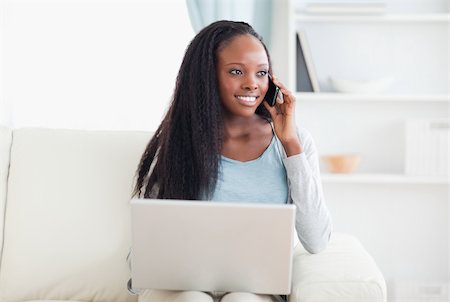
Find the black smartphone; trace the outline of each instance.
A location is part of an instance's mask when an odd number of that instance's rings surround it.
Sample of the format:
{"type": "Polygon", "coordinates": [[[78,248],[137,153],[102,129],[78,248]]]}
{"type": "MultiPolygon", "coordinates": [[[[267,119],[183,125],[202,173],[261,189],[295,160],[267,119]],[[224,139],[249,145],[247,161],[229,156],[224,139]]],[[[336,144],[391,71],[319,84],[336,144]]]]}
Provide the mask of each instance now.
{"type": "Polygon", "coordinates": [[[277,98],[279,91],[279,87],[278,87],[273,83],[271,75],[269,73],[268,77],[269,81],[269,87],[266,94],[264,98],[264,100],[268,102],[268,103],[271,107],[275,106],[277,98]]]}

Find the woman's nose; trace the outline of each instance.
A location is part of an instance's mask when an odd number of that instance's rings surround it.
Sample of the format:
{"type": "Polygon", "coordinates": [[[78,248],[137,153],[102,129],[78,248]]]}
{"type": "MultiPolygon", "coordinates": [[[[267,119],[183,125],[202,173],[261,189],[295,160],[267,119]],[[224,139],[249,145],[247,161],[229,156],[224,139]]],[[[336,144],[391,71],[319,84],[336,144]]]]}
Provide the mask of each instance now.
{"type": "Polygon", "coordinates": [[[242,87],[243,89],[252,91],[257,89],[258,87],[258,83],[256,79],[254,77],[250,76],[248,78],[247,76],[242,84],[242,87]]]}

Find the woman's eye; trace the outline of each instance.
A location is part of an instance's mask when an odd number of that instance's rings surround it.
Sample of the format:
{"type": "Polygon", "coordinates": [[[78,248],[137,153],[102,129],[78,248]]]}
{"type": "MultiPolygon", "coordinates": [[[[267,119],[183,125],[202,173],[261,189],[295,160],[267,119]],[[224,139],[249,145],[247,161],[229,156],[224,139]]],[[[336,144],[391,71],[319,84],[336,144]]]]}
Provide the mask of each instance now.
{"type": "Polygon", "coordinates": [[[263,77],[267,75],[269,73],[266,71],[261,71],[256,74],[260,77],[263,77]]]}
{"type": "Polygon", "coordinates": [[[243,72],[237,69],[234,69],[230,71],[230,74],[237,75],[241,75],[242,73],[243,72]]]}

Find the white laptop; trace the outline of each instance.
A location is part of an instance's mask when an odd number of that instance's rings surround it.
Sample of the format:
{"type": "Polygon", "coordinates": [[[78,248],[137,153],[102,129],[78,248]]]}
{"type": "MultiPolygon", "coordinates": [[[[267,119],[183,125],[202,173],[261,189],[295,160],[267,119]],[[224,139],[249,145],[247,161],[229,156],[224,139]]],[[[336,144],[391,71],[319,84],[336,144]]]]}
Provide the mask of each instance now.
{"type": "Polygon", "coordinates": [[[140,289],[191,290],[214,292],[248,292],[264,294],[290,294],[291,287],[295,209],[294,205],[284,205],[253,203],[231,203],[200,201],[133,199],[131,203],[132,213],[132,248],[131,261],[133,288],[140,289]]]}

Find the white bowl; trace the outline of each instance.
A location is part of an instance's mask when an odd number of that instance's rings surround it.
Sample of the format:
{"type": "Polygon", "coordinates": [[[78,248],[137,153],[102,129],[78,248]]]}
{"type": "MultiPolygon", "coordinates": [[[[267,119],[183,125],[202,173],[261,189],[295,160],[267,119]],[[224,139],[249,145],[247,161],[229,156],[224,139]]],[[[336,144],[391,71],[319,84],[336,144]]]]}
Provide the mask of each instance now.
{"type": "Polygon", "coordinates": [[[332,155],[325,155],[321,156],[321,160],[325,163],[327,167],[329,172],[334,173],[350,173],[357,169],[360,163],[361,159],[361,155],[357,154],[336,154],[332,155]]]}
{"type": "Polygon", "coordinates": [[[380,93],[384,92],[391,86],[394,81],[393,77],[384,77],[382,78],[364,81],[352,80],[332,78],[329,78],[330,83],[333,88],[338,92],[349,93],[380,93]]]}

